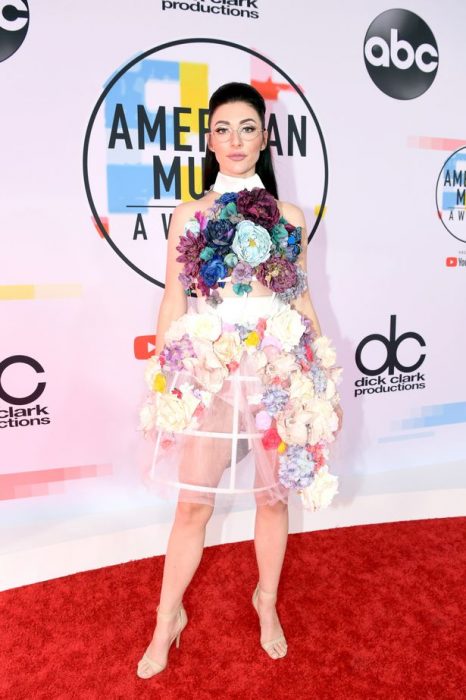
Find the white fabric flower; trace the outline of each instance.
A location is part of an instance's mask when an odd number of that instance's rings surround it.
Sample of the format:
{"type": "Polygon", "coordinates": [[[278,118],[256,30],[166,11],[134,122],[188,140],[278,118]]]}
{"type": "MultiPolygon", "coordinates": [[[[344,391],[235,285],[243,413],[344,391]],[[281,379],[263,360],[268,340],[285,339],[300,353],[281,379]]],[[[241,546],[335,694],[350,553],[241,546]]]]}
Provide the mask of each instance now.
{"type": "Polygon", "coordinates": [[[222,322],[220,316],[216,314],[207,312],[207,313],[188,314],[186,319],[187,331],[192,336],[213,342],[219,338],[222,330],[222,322]]]}
{"type": "Polygon", "coordinates": [[[339,493],[338,488],[338,477],[329,473],[326,464],[316,472],[311,485],[303,489],[300,494],[302,503],[305,508],[314,511],[328,507],[337,493],[339,493]]]}
{"type": "Polygon", "coordinates": [[[156,420],[156,424],[159,429],[171,432],[181,432],[187,427],[198,404],[199,400],[188,391],[181,399],[175,395],[170,393],[164,394],[159,394],[157,403],[156,420]]]}
{"type": "Polygon", "coordinates": [[[179,341],[188,331],[187,318],[189,314],[185,314],[173,321],[172,321],[169,327],[165,333],[164,340],[165,344],[175,341],[179,341]]]}
{"type": "Polygon", "coordinates": [[[268,318],[266,326],[266,332],[278,338],[282,345],[284,350],[288,351],[292,350],[294,346],[298,345],[300,339],[306,328],[301,321],[301,315],[295,310],[287,307],[276,314],[268,318]]]}
{"type": "Polygon", "coordinates": [[[312,343],[312,348],[320,360],[323,367],[328,368],[332,367],[335,363],[336,359],[336,352],[334,348],[330,346],[331,340],[325,336],[321,336],[312,343]]]}
{"type": "Polygon", "coordinates": [[[139,412],[139,418],[140,420],[139,429],[143,430],[145,434],[150,431],[155,427],[156,409],[155,404],[151,396],[145,402],[141,408],[139,412]]]}
{"type": "Polygon", "coordinates": [[[312,446],[320,441],[333,442],[335,438],[333,433],[337,430],[338,424],[338,417],[333,408],[332,403],[326,400],[316,397],[306,404],[306,408],[311,414],[311,418],[309,426],[309,442],[312,446]]]}

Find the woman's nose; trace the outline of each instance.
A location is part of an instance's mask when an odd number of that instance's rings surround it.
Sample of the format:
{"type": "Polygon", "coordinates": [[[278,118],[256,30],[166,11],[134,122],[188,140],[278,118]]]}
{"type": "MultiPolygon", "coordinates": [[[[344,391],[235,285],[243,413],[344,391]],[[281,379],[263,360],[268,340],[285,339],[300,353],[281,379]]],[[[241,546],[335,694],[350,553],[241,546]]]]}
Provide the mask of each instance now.
{"type": "Polygon", "coordinates": [[[241,144],[241,140],[239,132],[239,129],[232,129],[231,139],[232,145],[237,145],[241,144]]]}

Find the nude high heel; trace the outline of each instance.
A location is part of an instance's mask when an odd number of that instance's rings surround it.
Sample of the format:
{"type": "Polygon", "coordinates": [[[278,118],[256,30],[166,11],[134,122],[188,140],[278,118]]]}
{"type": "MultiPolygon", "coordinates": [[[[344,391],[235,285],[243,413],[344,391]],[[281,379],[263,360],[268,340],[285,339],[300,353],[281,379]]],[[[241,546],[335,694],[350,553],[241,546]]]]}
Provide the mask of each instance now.
{"type": "MultiPolygon", "coordinates": [[[[137,671],[138,678],[148,679],[164,670],[168,663],[168,652],[167,653],[167,662],[163,665],[152,659],[145,652],[138,664],[137,671]]],[[[179,618],[179,627],[171,639],[169,644],[168,651],[169,651],[174,640],[176,639],[176,647],[179,648],[181,631],[182,632],[188,621],[186,612],[181,602],[178,609],[173,613],[163,613],[157,608],[157,617],[168,621],[173,620],[177,617],[179,618]]]]}
{"type": "MultiPolygon", "coordinates": [[[[264,641],[260,640],[261,647],[263,648],[272,659],[283,658],[287,652],[287,643],[282,629],[282,634],[276,638],[268,641],[264,641]],[[282,643],[285,648],[284,654],[283,652],[281,655],[279,651],[275,650],[277,656],[273,656],[271,653],[276,643],[282,643]]],[[[265,598],[276,601],[277,595],[276,593],[271,593],[265,592],[260,588],[258,583],[252,597],[252,603],[258,615],[258,598],[259,594],[265,598]]]]}

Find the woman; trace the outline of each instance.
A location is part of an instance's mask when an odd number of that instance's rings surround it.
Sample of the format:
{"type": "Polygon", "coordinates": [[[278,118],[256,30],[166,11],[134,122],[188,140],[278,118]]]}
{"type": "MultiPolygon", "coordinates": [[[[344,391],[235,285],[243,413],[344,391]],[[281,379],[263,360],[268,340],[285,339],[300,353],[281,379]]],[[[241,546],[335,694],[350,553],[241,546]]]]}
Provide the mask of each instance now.
{"type": "MultiPolygon", "coordinates": [[[[186,280],[186,271],[192,271],[187,238],[180,242],[187,221],[192,221],[196,212],[208,212],[221,195],[260,187],[277,199],[277,190],[265,123],[265,103],[260,94],[248,84],[230,83],[220,87],[211,97],[209,105],[209,129],[204,177],[205,195],[199,200],[180,204],[173,213],[169,231],[165,291],[159,313],[156,340],[156,357],[160,356],[173,323],[186,313],[190,279],[186,280]]],[[[185,438],[180,479],[186,487],[181,490],[166,554],[156,627],[150,644],[138,665],[138,677],[148,678],[165,669],[170,646],[175,638],[178,646],[180,633],[188,621],[182,602],[183,595],[199,564],[203,550],[206,525],[212,513],[215,488],[231,458],[232,447],[226,441],[195,437],[185,438]],[[208,483],[203,492],[189,489],[189,484],[208,483]],[[196,453],[199,443],[204,448],[196,453]]],[[[260,452],[262,443],[256,440],[256,463],[262,460],[260,477],[256,475],[254,493],[257,505],[254,542],[260,581],[251,599],[259,618],[261,646],[273,660],[286,656],[287,645],[275,606],[288,532],[287,488],[269,484],[271,471],[277,465],[270,462],[270,452],[260,452]]],[[[238,271],[222,285],[222,273],[219,280],[208,277],[215,267],[206,254],[203,277],[197,286],[207,295],[211,313],[221,314],[226,321],[239,320],[229,316],[235,308],[248,309],[259,316],[266,314],[278,299],[255,275],[239,277],[238,271]]],[[[301,227],[301,247],[296,262],[301,269],[299,280],[305,279],[307,237],[303,213],[297,206],[277,201],[279,213],[293,227],[301,227]]],[[[221,410],[211,410],[203,426],[211,437],[227,421],[236,421],[229,395],[224,394],[221,410]]],[[[292,306],[311,321],[317,333],[322,334],[305,282],[292,306]]],[[[209,251],[224,272],[220,248],[224,241],[215,239],[209,251]]],[[[235,461],[241,456],[240,440],[234,446],[235,461]]],[[[202,297],[198,302],[198,311],[209,309],[202,297]]],[[[242,362],[249,362],[244,352],[242,362]]],[[[228,205],[228,194],[223,204],[228,205]]],[[[199,268],[195,269],[200,281],[199,268]]]]}

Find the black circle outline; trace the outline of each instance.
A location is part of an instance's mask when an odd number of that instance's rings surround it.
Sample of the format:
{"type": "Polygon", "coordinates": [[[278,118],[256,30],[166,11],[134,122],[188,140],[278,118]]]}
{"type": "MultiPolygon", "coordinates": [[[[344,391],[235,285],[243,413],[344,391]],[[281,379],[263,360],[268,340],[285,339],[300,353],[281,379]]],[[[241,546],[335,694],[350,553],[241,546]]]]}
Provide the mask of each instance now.
{"type": "Polygon", "coordinates": [[[165,289],[165,285],[138,268],[135,264],[130,261],[111,239],[105,230],[95,207],[90,188],[87,164],[90,137],[93,125],[104,99],[115,84],[127,70],[145,58],[155,53],[174,46],[193,43],[207,43],[223,45],[244,51],[262,60],[280,73],[298,93],[308,109],[315,124],[321,144],[324,161],[324,186],[322,199],[319,212],[313,227],[308,236],[308,243],[312,239],[322,218],[327,197],[328,185],[328,158],[322,131],[310,104],[296,83],[281,69],[270,60],[252,49],[227,40],[208,38],[189,38],[171,41],[151,49],[138,55],[116,73],[107,85],[98,100],[92,112],[85,134],[83,153],[83,174],[86,193],[94,219],[101,233],[114,250],[125,263],[144,278],[160,287],[165,289]]]}
{"type": "Polygon", "coordinates": [[[371,81],[383,94],[392,99],[396,99],[403,102],[407,102],[413,99],[417,99],[426,93],[431,87],[436,78],[439,66],[439,61],[440,57],[439,53],[438,44],[434,34],[430,26],[421,16],[410,10],[405,10],[407,9],[398,7],[396,8],[391,8],[383,11],[373,19],[366,31],[364,38],[362,49],[363,59],[367,74],[371,80],[371,81]],[[367,35],[373,23],[381,16],[392,11],[404,11],[413,15],[422,21],[429,29],[435,41],[438,61],[437,62],[437,66],[434,77],[431,83],[423,92],[408,98],[396,97],[391,95],[380,88],[375,82],[369,72],[366,64],[365,47],[367,39],[367,35]]]}
{"type": "Polygon", "coordinates": [[[443,216],[440,215],[440,211],[438,207],[438,187],[440,178],[443,170],[446,164],[454,155],[460,151],[464,150],[466,147],[466,142],[465,145],[459,148],[455,151],[450,154],[448,158],[444,162],[438,176],[435,191],[435,203],[437,211],[438,217],[445,228],[451,236],[462,243],[466,243],[466,239],[462,239],[457,237],[450,231],[446,225],[443,220],[443,216]]]}

